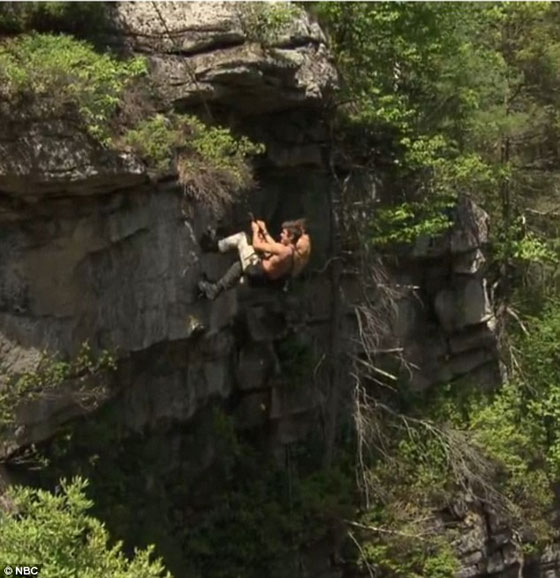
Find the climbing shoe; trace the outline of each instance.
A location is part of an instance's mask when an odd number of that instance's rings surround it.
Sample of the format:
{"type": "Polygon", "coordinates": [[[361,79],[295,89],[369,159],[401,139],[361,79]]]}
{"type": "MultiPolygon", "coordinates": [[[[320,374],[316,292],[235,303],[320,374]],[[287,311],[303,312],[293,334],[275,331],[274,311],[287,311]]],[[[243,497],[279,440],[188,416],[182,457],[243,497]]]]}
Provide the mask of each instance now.
{"type": "Polygon", "coordinates": [[[211,283],[204,280],[198,281],[198,288],[201,294],[205,296],[208,300],[214,300],[219,294],[221,290],[219,284],[211,283]]]}

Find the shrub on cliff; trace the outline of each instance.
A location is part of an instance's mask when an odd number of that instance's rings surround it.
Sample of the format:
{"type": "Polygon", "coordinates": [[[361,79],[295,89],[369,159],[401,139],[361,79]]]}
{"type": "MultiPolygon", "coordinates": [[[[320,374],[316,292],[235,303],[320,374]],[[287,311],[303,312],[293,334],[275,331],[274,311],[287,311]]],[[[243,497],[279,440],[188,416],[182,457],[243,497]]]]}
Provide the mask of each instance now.
{"type": "Polygon", "coordinates": [[[0,514],[0,568],[16,564],[41,565],[41,576],[50,577],[72,576],[91,577],[109,576],[123,578],[171,578],[160,561],[151,559],[153,548],[137,551],[131,561],[122,553],[122,543],[109,546],[109,536],[104,524],[86,513],[94,505],[85,495],[86,481],[77,478],[70,483],[61,482],[61,492],[55,495],[43,490],[17,488],[11,491],[9,496],[11,507],[9,512],[0,514]]]}
{"type": "Polygon", "coordinates": [[[249,3],[245,2],[237,4],[237,13],[242,30],[249,41],[258,43],[264,47],[272,45],[279,42],[283,36],[288,34],[296,19],[301,16],[303,12],[300,7],[289,2],[259,2],[249,3]]]}
{"type": "Polygon", "coordinates": [[[52,31],[69,33],[88,37],[104,29],[107,25],[106,16],[106,5],[102,2],[0,2],[0,34],[14,34],[26,32],[33,30],[44,32],[52,31]]]}
{"type": "Polygon", "coordinates": [[[73,116],[82,122],[90,135],[106,145],[109,141],[108,123],[120,103],[126,87],[136,77],[146,72],[145,60],[136,58],[125,62],[116,59],[107,54],[97,54],[87,42],[79,41],[68,36],[32,33],[5,40],[0,43],[0,110],[6,114],[12,114],[19,106],[29,114],[42,118],[54,118],[62,116],[73,116]]]}
{"type": "MultiPolygon", "coordinates": [[[[465,497],[475,498],[516,534],[523,537],[526,546],[539,548],[558,538],[554,508],[556,487],[560,471],[560,383],[557,366],[560,353],[560,305],[551,303],[540,318],[526,319],[521,332],[512,339],[511,354],[515,356],[509,382],[495,392],[481,391],[478,383],[447,386],[420,396],[402,395],[399,404],[408,411],[402,414],[363,394],[357,399],[356,412],[360,434],[364,436],[360,452],[362,465],[371,460],[361,477],[370,504],[356,525],[361,532],[361,560],[366,566],[394,568],[393,564],[418,563],[412,546],[422,541],[428,545],[425,533],[437,521],[434,512],[451,509],[465,497]],[[413,545],[402,547],[405,538],[413,545]],[[375,528],[389,531],[375,533],[375,528]]],[[[441,533],[441,537],[453,545],[454,535],[441,533]]],[[[401,569],[396,575],[405,576],[401,569]]]]}
{"type": "Polygon", "coordinates": [[[83,409],[95,407],[106,394],[108,374],[116,369],[116,359],[108,350],[101,351],[98,355],[94,354],[88,342],[84,342],[75,358],[68,361],[61,360],[55,355],[43,351],[36,367],[32,370],[17,374],[6,373],[0,368],[0,432],[7,426],[13,425],[16,420],[17,409],[20,404],[55,395],[65,383],[73,381],[74,385],[72,392],[75,401],[80,403],[83,409]]]}
{"type": "Polygon", "coordinates": [[[211,209],[216,210],[223,204],[229,202],[236,192],[249,188],[253,183],[253,174],[249,160],[250,156],[263,152],[264,146],[253,142],[246,137],[236,137],[226,128],[207,125],[194,116],[174,114],[166,116],[158,114],[138,124],[136,128],[128,131],[124,139],[158,174],[172,170],[174,164],[181,184],[192,197],[208,205],[211,209]]]}

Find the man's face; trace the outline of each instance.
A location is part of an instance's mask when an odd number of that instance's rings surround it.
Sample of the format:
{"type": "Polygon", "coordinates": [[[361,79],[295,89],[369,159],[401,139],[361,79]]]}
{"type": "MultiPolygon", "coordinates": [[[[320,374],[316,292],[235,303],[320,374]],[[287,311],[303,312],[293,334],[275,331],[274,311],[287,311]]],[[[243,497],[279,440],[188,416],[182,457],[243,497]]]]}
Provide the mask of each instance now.
{"type": "Polygon", "coordinates": [[[280,236],[280,242],[285,245],[289,245],[291,242],[291,236],[287,229],[282,229],[280,236]]]}

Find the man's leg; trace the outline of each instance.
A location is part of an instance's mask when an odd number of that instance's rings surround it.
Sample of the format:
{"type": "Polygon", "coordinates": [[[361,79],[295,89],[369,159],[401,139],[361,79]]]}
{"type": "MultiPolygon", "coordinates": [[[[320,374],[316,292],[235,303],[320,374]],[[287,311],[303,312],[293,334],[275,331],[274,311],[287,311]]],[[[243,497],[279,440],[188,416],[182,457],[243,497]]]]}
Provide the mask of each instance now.
{"type": "Polygon", "coordinates": [[[243,274],[243,269],[240,262],[235,262],[217,283],[212,283],[203,280],[198,283],[199,290],[210,300],[214,300],[221,292],[234,286],[241,278],[243,274]]]}
{"type": "Polygon", "coordinates": [[[255,264],[259,262],[259,258],[254,248],[250,245],[244,232],[241,232],[225,238],[218,242],[218,250],[223,253],[233,249],[237,249],[239,254],[239,258],[244,271],[250,264],[255,264]]]}

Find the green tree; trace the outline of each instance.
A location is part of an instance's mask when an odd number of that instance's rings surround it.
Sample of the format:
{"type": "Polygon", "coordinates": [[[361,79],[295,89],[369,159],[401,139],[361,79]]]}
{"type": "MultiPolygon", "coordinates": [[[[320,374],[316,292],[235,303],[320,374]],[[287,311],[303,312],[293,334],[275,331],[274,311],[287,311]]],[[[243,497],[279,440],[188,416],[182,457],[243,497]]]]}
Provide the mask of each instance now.
{"type": "Polygon", "coordinates": [[[8,118],[22,114],[47,118],[58,118],[70,115],[82,122],[88,133],[104,144],[110,144],[109,122],[121,103],[125,90],[133,79],[147,72],[145,60],[138,57],[128,61],[120,61],[107,54],[98,54],[88,42],[77,40],[69,36],[31,33],[0,41],[0,113],[8,118]]]}
{"type": "MultiPolygon", "coordinates": [[[[448,226],[446,207],[459,194],[469,194],[491,214],[492,282],[508,308],[526,282],[535,302],[535,289],[542,286],[544,314],[523,325],[529,332],[511,343],[512,365],[508,384],[495,393],[465,392],[438,392],[439,399],[412,394],[404,388],[380,391],[374,387],[382,374],[363,376],[356,406],[360,474],[366,506],[356,536],[362,548],[357,557],[390,575],[429,575],[421,557],[435,551],[437,559],[426,566],[454,574],[447,547],[453,539],[446,535],[441,548],[429,541],[419,546],[437,511],[466,490],[499,511],[535,542],[549,540],[555,536],[550,517],[559,452],[557,435],[560,398],[557,385],[557,306],[545,298],[558,294],[558,286],[551,283],[558,244],[558,124],[560,67],[560,9],[552,3],[453,4],[407,3],[322,3],[313,8],[329,33],[343,82],[334,123],[334,167],[347,183],[353,172],[371,172],[377,179],[378,204],[368,203],[367,198],[346,198],[344,217],[364,243],[354,245],[362,256],[368,244],[394,252],[395,243],[409,243],[420,235],[434,235],[448,226]]],[[[349,186],[342,193],[354,194],[349,186]]]]}
{"type": "Polygon", "coordinates": [[[2,1],[0,5],[0,34],[15,34],[34,30],[40,32],[62,32],[76,35],[82,37],[90,37],[107,28],[108,22],[105,3],[99,2],[61,2],[55,1],[43,2],[33,1],[22,3],[2,1]]]}
{"type": "Polygon", "coordinates": [[[42,566],[41,575],[47,578],[61,578],[75,576],[86,578],[96,578],[100,576],[110,576],[116,578],[170,578],[160,561],[151,559],[153,548],[137,551],[131,560],[127,559],[121,549],[121,544],[110,545],[108,534],[103,524],[86,513],[93,503],[85,497],[86,481],[77,478],[71,482],[61,482],[61,493],[53,494],[46,491],[26,488],[15,488],[9,493],[10,511],[0,514],[0,566],[19,564],[37,564],[42,566]]]}
{"type": "Polygon", "coordinates": [[[548,261],[552,254],[543,247],[547,240],[541,227],[535,225],[528,239],[519,218],[536,206],[550,207],[557,183],[556,161],[558,132],[559,30],[560,9],[552,3],[457,4],[403,3],[327,3],[314,7],[329,33],[343,81],[338,120],[339,155],[351,157],[344,164],[383,172],[391,188],[381,197],[396,209],[377,213],[367,233],[379,244],[409,241],[419,234],[437,233],[446,227],[445,208],[459,193],[472,194],[492,215],[498,257],[505,262],[548,261]]]}

